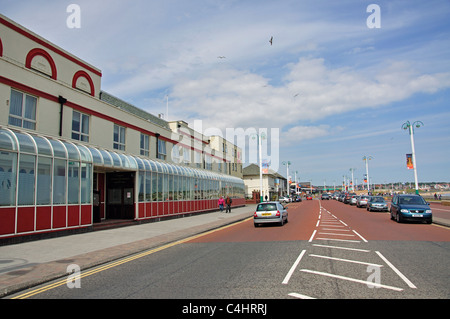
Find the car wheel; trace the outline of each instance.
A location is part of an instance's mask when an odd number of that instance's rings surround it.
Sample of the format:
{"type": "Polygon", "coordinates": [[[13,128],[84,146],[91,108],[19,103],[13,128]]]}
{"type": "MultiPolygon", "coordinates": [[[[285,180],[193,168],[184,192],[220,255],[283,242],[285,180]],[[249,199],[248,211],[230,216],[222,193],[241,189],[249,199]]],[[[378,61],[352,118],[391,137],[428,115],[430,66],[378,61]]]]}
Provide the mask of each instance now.
{"type": "Polygon", "coordinates": [[[402,221],[402,219],[399,213],[397,213],[396,216],[396,221],[397,223],[401,223],[402,221]]]}
{"type": "Polygon", "coordinates": [[[394,217],[391,210],[390,213],[390,219],[393,220],[394,220],[394,217]]]}

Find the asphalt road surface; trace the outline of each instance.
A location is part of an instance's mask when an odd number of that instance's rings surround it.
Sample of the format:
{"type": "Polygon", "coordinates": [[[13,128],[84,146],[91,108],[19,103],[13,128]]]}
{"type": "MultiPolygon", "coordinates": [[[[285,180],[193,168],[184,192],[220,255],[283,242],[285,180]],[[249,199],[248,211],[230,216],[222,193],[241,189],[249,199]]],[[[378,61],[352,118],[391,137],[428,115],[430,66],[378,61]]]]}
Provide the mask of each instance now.
{"type": "Polygon", "coordinates": [[[251,219],[236,224],[164,249],[132,258],[125,263],[104,265],[91,272],[85,271],[69,285],[63,285],[53,288],[50,283],[41,286],[40,291],[28,298],[107,299],[257,299],[303,299],[307,298],[324,299],[402,299],[406,298],[435,299],[448,299],[450,295],[450,229],[442,226],[422,224],[399,224],[389,219],[389,213],[372,212],[332,200],[312,200],[288,204],[289,222],[283,226],[267,225],[255,228],[251,219]]]}

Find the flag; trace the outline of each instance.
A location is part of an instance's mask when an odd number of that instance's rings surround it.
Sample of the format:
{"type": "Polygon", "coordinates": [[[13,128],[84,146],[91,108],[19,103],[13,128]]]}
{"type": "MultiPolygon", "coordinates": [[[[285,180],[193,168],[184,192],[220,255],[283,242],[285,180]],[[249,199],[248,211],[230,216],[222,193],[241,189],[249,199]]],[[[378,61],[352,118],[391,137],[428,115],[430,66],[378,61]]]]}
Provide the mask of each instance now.
{"type": "Polygon", "coordinates": [[[414,167],[412,159],[412,154],[406,154],[406,160],[407,168],[410,169],[414,169],[414,167]]]}

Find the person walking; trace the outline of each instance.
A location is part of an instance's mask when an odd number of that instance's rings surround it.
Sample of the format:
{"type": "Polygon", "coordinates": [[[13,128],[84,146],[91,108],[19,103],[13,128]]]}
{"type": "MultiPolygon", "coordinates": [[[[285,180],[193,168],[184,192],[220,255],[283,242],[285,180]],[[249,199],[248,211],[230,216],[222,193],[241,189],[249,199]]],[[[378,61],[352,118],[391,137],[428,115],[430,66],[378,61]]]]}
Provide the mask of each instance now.
{"type": "Polygon", "coordinates": [[[223,198],[223,196],[221,196],[218,201],[218,205],[220,209],[220,212],[223,212],[225,201],[223,198]]]}
{"type": "Polygon", "coordinates": [[[226,207],[226,213],[229,213],[227,212],[231,213],[231,208],[232,200],[231,198],[227,196],[226,201],[225,199],[226,207]]]}

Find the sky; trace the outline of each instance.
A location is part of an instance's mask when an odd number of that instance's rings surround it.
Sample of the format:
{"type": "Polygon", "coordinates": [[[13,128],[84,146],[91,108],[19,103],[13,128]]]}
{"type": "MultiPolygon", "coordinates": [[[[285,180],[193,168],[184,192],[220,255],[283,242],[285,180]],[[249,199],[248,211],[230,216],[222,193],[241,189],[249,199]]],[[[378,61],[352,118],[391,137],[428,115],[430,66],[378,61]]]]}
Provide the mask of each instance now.
{"type": "MultiPolygon", "coordinates": [[[[202,132],[217,132],[226,138],[227,129],[259,132],[263,146],[263,160],[268,161],[273,169],[286,177],[289,162],[289,175],[320,185],[341,185],[345,175],[350,179],[353,168],[355,181],[360,183],[366,171],[364,156],[370,156],[369,175],[373,183],[414,182],[414,173],[406,168],[406,154],[411,153],[410,134],[401,128],[404,123],[420,121],[424,124],[414,130],[415,149],[419,182],[450,182],[450,19],[450,0],[413,1],[343,0],[338,1],[308,0],[182,0],[69,0],[0,0],[0,12],[6,16],[101,70],[103,90],[155,115],[162,113],[170,120],[183,120],[192,127],[200,121],[202,132]],[[79,27],[69,27],[68,20],[74,22],[74,11],[66,10],[71,3],[79,6],[79,27]]],[[[255,160],[247,137],[244,166],[255,160]]]]}

